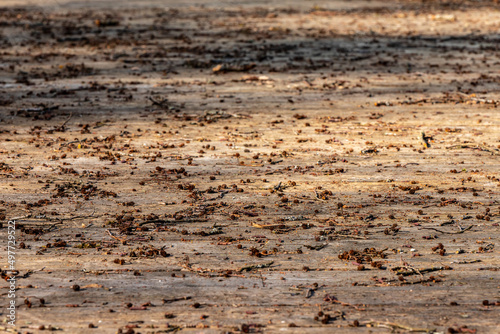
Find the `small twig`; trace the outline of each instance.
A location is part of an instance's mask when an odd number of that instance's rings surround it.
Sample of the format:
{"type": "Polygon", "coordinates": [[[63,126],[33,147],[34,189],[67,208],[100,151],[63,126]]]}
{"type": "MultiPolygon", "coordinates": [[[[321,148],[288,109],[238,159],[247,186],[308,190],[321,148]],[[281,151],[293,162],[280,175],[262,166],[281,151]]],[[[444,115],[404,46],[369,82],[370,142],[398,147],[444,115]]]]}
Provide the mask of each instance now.
{"type": "Polygon", "coordinates": [[[269,267],[275,262],[273,261],[270,262],[265,264],[253,265],[243,267],[238,270],[240,272],[246,271],[250,271],[254,269],[260,269],[269,267]]]}
{"type": "Polygon", "coordinates": [[[178,220],[174,220],[176,219],[171,220],[153,219],[155,220],[150,220],[139,223],[138,226],[142,226],[148,224],[156,224],[171,225],[180,223],[197,222],[205,222],[208,220],[206,219],[198,219],[178,220]]]}
{"type": "Polygon", "coordinates": [[[93,212],[89,215],[84,215],[76,216],[65,218],[58,219],[61,221],[61,222],[67,220],[81,219],[86,218],[93,217],[95,212],[95,209],[93,209],[93,212]]]}
{"type": "Polygon", "coordinates": [[[47,232],[50,232],[52,228],[56,226],[57,225],[63,224],[63,222],[59,222],[55,223],[49,226],[49,229],[48,227],[47,232]]]}
{"type": "Polygon", "coordinates": [[[123,243],[124,242],[126,242],[126,238],[124,239],[119,238],[113,235],[109,229],[106,230],[109,235],[114,239],[119,241],[123,243]]]}
{"type": "Polygon", "coordinates": [[[393,268],[391,270],[395,272],[396,274],[404,276],[415,274],[415,273],[420,275],[421,279],[424,279],[422,272],[418,269],[409,264],[408,262],[404,261],[402,255],[401,256],[400,261],[402,266],[393,268]],[[409,271],[403,272],[399,271],[400,269],[405,269],[409,271]]]}
{"type": "Polygon", "coordinates": [[[432,272],[436,271],[447,270],[451,270],[451,268],[447,267],[435,267],[420,269],[415,268],[412,266],[406,263],[405,265],[398,267],[391,268],[391,269],[395,274],[405,276],[409,276],[414,274],[418,274],[419,275],[423,278],[423,274],[432,272]]]}
{"type": "Polygon", "coordinates": [[[438,229],[430,227],[422,227],[422,229],[434,230],[441,233],[446,234],[460,234],[465,232],[466,231],[470,230],[473,226],[474,225],[470,225],[469,227],[459,230],[461,231],[456,232],[452,232],[442,231],[438,229]]]}
{"type": "Polygon", "coordinates": [[[178,301],[189,300],[193,298],[190,296],[184,296],[186,297],[181,297],[166,299],[162,299],[163,304],[166,304],[176,302],[178,301]]]}
{"type": "Polygon", "coordinates": [[[372,326],[379,327],[388,328],[394,331],[396,329],[403,329],[411,332],[415,332],[434,333],[436,329],[419,328],[415,328],[395,323],[388,322],[384,322],[370,321],[370,322],[363,324],[370,328],[369,324],[370,325],[372,326]]]}
{"type": "Polygon", "coordinates": [[[73,115],[72,111],[69,116],[58,128],[60,129],[64,128],[64,127],[69,121],[72,117],[73,115]]]}
{"type": "Polygon", "coordinates": [[[325,301],[333,303],[342,305],[343,306],[348,306],[353,308],[359,311],[365,311],[366,309],[358,307],[358,306],[345,302],[343,302],[337,299],[336,297],[329,294],[328,294],[322,299],[325,301]]]}
{"type": "Polygon", "coordinates": [[[500,154],[497,149],[491,149],[483,145],[478,145],[460,144],[456,144],[458,145],[454,145],[446,147],[446,149],[477,149],[479,150],[488,152],[492,154],[493,155],[500,155],[500,154]]]}

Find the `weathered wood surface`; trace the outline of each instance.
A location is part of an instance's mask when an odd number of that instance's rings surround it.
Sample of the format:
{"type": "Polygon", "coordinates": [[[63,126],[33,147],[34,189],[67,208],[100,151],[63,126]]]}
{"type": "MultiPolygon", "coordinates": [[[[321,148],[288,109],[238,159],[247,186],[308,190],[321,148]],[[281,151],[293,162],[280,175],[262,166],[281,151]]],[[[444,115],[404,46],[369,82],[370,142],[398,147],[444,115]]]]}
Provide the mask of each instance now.
{"type": "MultiPolygon", "coordinates": [[[[18,318],[15,331],[28,334],[51,328],[67,333],[137,333],[194,332],[381,333],[386,332],[499,333],[499,268],[498,239],[500,216],[500,144],[498,30],[500,11],[492,2],[345,1],[219,2],[92,1],[86,2],[58,1],[38,8],[28,1],[6,0],[0,14],[0,155],[1,240],[7,240],[7,220],[17,217],[17,242],[25,245],[16,254],[18,318]]],[[[1,318],[6,317],[7,287],[2,285],[1,318]]],[[[3,270],[7,267],[6,242],[0,255],[3,270]]]]}

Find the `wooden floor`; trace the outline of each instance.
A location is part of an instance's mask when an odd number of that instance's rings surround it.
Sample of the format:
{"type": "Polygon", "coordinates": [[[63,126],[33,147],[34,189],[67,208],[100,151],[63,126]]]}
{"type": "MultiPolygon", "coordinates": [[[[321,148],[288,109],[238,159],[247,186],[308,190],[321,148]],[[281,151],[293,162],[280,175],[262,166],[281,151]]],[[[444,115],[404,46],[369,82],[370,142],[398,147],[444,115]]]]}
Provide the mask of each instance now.
{"type": "MultiPolygon", "coordinates": [[[[0,332],[37,333],[52,329],[65,333],[331,333],[499,333],[500,124],[500,70],[499,35],[500,10],[492,1],[222,1],[56,1],[45,4],[21,0],[7,0],[0,11],[0,205],[1,277],[12,277],[7,259],[8,220],[16,220],[16,328],[0,323],[0,332]]],[[[7,320],[9,287],[7,281],[1,288],[0,317],[7,320]]]]}

